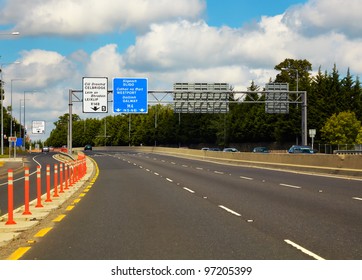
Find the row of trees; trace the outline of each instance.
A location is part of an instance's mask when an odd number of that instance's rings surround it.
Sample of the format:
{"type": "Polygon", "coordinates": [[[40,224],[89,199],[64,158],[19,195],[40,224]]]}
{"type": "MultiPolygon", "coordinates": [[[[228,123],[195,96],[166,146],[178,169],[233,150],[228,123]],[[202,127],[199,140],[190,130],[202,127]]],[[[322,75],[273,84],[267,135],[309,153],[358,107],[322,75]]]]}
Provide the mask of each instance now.
{"type": "MultiPolygon", "coordinates": [[[[153,145],[182,146],[205,145],[222,147],[232,145],[240,147],[242,143],[270,143],[275,143],[288,145],[300,141],[301,129],[301,105],[290,105],[290,114],[269,114],[265,112],[265,103],[246,103],[236,97],[231,97],[230,110],[228,114],[175,114],[171,105],[160,105],[150,106],[148,114],[107,116],[101,119],[80,119],[78,115],[73,115],[73,146],[83,146],[87,144],[98,145],[153,145]]],[[[316,129],[317,133],[315,140],[319,142],[336,144],[361,143],[362,139],[361,121],[362,117],[362,94],[361,85],[358,78],[354,78],[348,70],[345,77],[341,77],[335,65],[331,72],[322,72],[321,67],[315,76],[311,76],[312,66],[307,60],[300,60],[286,59],[274,68],[280,71],[275,79],[268,82],[289,83],[290,91],[306,91],[308,98],[308,128],[316,129]]],[[[55,128],[46,142],[53,146],[61,146],[67,144],[67,125],[69,116],[65,113],[55,124],[55,128]]],[[[248,90],[252,92],[264,89],[252,82],[248,90]]]]}

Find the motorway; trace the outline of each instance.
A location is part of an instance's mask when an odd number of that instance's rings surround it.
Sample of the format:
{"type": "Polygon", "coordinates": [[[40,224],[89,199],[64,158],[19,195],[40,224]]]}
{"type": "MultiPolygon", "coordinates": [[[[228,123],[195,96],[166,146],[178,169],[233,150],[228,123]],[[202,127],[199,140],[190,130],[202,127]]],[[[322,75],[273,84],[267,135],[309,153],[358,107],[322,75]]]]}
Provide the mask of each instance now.
{"type": "Polygon", "coordinates": [[[108,151],[94,151],[87,154],[97,162],[100,171],[97,179],[90,190],[73,210],[69,212],[61,222],[55,224],[45,236],[37,239],[35,244],[21,259],[91,259],[109,260],[114,259],[236,259],[270,260],[335,259],[341,260],[362,259],[362,190],[361,181],[356,180],[220,164],[215,163],[155,154],[108,151]]]}

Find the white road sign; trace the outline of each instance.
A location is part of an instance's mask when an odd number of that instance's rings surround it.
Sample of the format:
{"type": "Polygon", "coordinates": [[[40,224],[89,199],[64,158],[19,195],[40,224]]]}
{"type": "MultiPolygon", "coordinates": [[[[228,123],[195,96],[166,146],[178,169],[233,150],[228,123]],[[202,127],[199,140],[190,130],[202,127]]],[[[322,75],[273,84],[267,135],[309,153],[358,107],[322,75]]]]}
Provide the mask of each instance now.
{"type": "Polygon", "coordinates": [[[45,132],[45,121],[32,121],[32,133],[35,134],[44,134],[45,132]]]}
{"type": "Polygon", "coordinates": [[[83,77],[83,113],[108,113],[108,78],[98,77],[90,78],[92,77],[83,77]]]}

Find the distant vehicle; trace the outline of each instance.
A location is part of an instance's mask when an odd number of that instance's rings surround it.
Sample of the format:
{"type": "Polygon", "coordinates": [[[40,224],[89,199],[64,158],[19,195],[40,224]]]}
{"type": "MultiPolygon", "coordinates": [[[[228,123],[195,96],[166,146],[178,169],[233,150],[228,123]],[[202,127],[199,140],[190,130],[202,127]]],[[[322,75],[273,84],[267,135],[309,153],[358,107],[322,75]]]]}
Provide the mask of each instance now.
{"type": "Polygon", "coordinates": [[[45,146],[42,148],[42,152],[49,152],[50,150],[51,149],[47,146],[45,146]]]}
{"type": "Polygon", "coordinates": [[[313,154],[317,152],[314,150],[309,146],[303,146],[297,145],[293,145],[288,151],[288,153],[298,153],[313,154]]]}
{"type": "Polygon", "coordinates": [[[225,148],[224,147],[223,152],[240,152],[235,148],[225,148]]]}
{"type": "Polygon", "coordinates": [[[266,147],[256,147],[253,149],[253,153],[269,153],[269,149],[266,147]]]}
{"type": "Polygon", "coordinates": [[[92,146],[89,144],[87,144],[86,146],[85,144],[84,151],[91,150],[92,150],[92,146]]]}
{"type": "Polygon", "coordinates": [[[204,147],[200,150],[207,151],[210,149],[206,147],[204,147]]]}
{"type": "Polygon", "coordinates": [[[218,148],[209,148],[209,151],[222,151],[218,148]]]}

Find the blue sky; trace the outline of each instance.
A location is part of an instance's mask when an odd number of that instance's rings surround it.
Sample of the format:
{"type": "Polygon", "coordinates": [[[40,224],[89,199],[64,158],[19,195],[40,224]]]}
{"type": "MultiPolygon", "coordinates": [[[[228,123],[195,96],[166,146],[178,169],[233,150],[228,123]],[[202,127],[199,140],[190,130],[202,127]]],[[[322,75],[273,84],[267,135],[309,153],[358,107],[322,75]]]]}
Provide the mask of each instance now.
{"type": "MultiPolygon", "coordinates": [[[[171,89],[174,82],[227,82],[237,90],[245,90],[253,81],[261,87],[277,74],[273,67],[287,58],[306,59],[311,62],[314,70],[331,71],[335,63],[343,76],[349,67],[353,76],[360,76],[362,72],[362,27],[359,23],[362,7],[360,0],[177,0],[29,0],[25,6],[23,0],[0,0],[0,35],[13,30],[21,32],[20,36],[0,36],[0,62],[3,66],[3,75],[7,96],[10,91],[10,81],[14,79],[27,79],[23,81],[15,81],[13,85],[13,100],[16,105],[23,96],[24,91],[36,91],[30,95],[26,110],[28,120],[45,120],[47,124],[46,135],[33,135],[33,140],[47,137],[58,117],[68,112],[68,89],[81,89],[82,77],[108,77],[110,82],[115,77],[148,77],[149,89],[171,89]],[[3,64],[19,60],[20,64],[3,64]]],[[[74,106],[75,113],[84,117],[105,117],[81,114],[81,106],[74,106]]],[[[17,105],[13,110],[16,117],[20,109],[17,105]]],[[[6,98],[4,104],[9,105],[10,98],[6,98]]]]}

